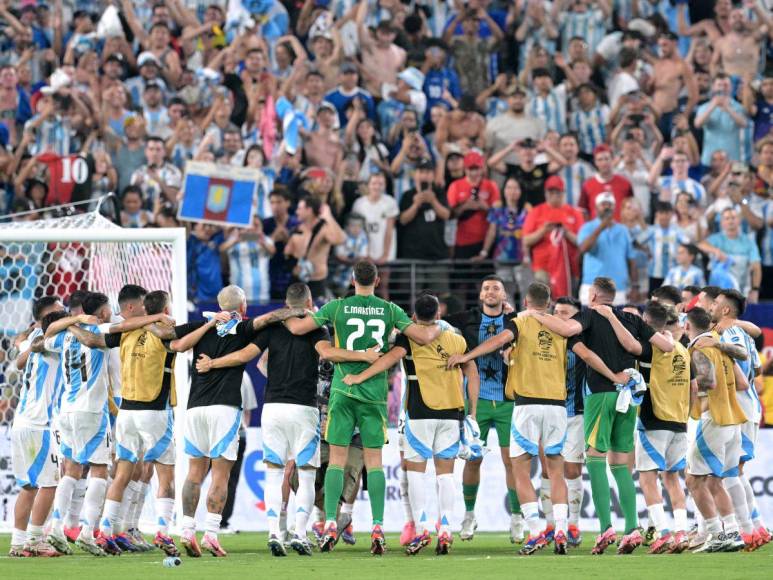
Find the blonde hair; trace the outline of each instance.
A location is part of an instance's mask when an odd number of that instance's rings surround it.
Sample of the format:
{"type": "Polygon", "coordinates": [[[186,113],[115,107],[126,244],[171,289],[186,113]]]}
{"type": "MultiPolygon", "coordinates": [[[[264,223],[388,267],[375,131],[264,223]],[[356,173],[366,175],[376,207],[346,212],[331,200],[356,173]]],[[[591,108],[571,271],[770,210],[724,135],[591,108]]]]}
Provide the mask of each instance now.
{"type": "Polygon", "coordinates": [[[218,303],[221,309],[225,311],[236,311],[240,309],[242,305],[246,303],[246,296],[244,291],[239,287],[235,285],[230,285],[225,287],[218,293],[217,298],[218,303]]]}

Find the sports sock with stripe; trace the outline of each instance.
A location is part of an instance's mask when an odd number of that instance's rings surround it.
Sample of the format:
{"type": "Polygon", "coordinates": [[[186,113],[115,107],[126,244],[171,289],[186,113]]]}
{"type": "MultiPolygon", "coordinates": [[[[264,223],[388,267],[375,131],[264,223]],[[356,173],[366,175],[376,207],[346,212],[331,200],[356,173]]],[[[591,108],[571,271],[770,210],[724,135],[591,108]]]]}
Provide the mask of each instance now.
{"type": "Polygon", "coordinates": [[[758,507],[755,495],[750,483],[747,475],[745,473],[739,476],[744,487],[747,499],[747,503],[749,507],[749,513],[755,528],[765,527],[765,525],[758,507]]]}
{"type": "Polygon", "coordinates": [[[73,495],[76,483],[76,479],[66,475],[61,478],[55,493],[54,506],[52,517],[52,530],[61,535],[63,532],[63,517],[67,514],[73,495]]]}
{"type": "Polygon", "coordinates": [[[157,519],[157,531],[165,535],[168,534],[169,527],[172,521],[174,510],[175,502],[174,498],[155,498],[155,508],[157,519]]]}
{"type": "Polygon", "coordinates": [[[81,530],[81,536],[91,538],[93,530],[99,525],[99,517],[102,511],[103,502],[105,498],[107,483],[106,479],[92,476],[90,476],[89,483],[84,501],[84,517],[86,524],[81,530]]]}
{"type": "Polygon", "coordinates": [[[511,511],[511,514],[516,514],[521,513],[521,508],[517,493],[515,489],[508,488],[507,492],[510,511],[511,511]]]}
{"type": "MultiPolygon", "coordinates": [[[[341,466],[329,465],[326,471],[324,482],[324,502],[326,522],[335,522],[337,518],[338,506],[343,489],[344,481],[344,468],[341,466]]],[[[370,484],[370,479],[367,483],[370,484]]]]}
{"type": "Polygon", "coordinates": [[[590,477],[592,498],[602,534],[611,524],[611,508],[610,504],[611,500],[609,482],[607,474],[607,462],[605,457],[602,457],[589,455],[586,460],[587,469],[590,477]]]}
{"type": "Polygon", "coordinates": [[[367,469],[367,477],[368,493],[371,505],[372,518],[374,526],[383,524],[385,504],[386,482],[383,467],[367,469]]]}
{"type": "Polygon", "coordinates": [[[74,490],[72,496],[66,516],[65,525],[69,528],[77,528],[80,524],[81,512],[88,484],[88,479],[78,479],[75,484],[74,490]]]}
{"type": "Polygon", "coordinates": [[[582,480],[582,476],[574,479],[566,479],[568,494],[568,508],[569,512],[568,521],[569,525],[578,525],[582,506],[584,491],[582,480]]]}
{"type": "Polygon", "coordinates": [[[438,498],[438,511],[440,523],[440,533],[451,533],[450,526],[450,522],[453,512],[455,484],[453,474],[443,474],[437,476],[438,498]]]}
{"type": "Polygon", "coordinates": [[[411,506],[407,471],[405,469],[401,469],[400,482],[401,504],[403,508],[404,516],[405,523],[413,522],[414,520],[413,514],[411,506]]]}
{"type": "Polygon", "coordinates": [[[553,506],[551,496],[552,489],[550,479],[544,476],[541,478],[540,491],[540,502],[546,521],[546,526],[555,526],[555,519],[553,513],[553,506]]]}
{"type": "Polygon", "coordinates": [[[627,464],[611,464],[610,469],[617,483],[618,493],[621,508],[625,518],[625,534],[629,534],[638,527],[638,516],[636,504],[636,491],[632,476],[627,464]]]}
{"type": "Polygon", "coordinates": [[[266,508],[266,514],[269,531],[269,535],[279,536],[280,532],[279,521],[279,515],[281,510],[282,496],[282,485],[284,477],[284,470],[278,467],[266,466],[264,497],[266,508]]]}
{"type": "Polygon", "coordinates": [[[736,477],[731,477],[723,478],[722,482],[724,487],[731,499],[738,525],[744,534],[750,534],[754,531],[749,511],[746,494],[745,490],[740,478],[736,477]]]}
{"type": "Polygon", "coordinates": [[[463,484],[463,496],[465,507],[466,512],[474,512],[477,496],[479,484],[463,484]]]}
{"type": "Polygon", "coordinates": [[[428,526],[426,510],[426,495],[425,491],[426,481],[426,476],[425,472],[409,471],[407,473],[409,488],[409,494],[413,517],[411,518],[415,522],[417,535],[429,530],[428,526]]]}
{"type": "Polygon", "coordinates": [[[316,471],[315,469],[298,469],[298,488],[296,493],[295,502],[296,515],[295,516],[295,533],[302,537],[305,537],[307,528],[308,520],[314,503],[316,471]]]}

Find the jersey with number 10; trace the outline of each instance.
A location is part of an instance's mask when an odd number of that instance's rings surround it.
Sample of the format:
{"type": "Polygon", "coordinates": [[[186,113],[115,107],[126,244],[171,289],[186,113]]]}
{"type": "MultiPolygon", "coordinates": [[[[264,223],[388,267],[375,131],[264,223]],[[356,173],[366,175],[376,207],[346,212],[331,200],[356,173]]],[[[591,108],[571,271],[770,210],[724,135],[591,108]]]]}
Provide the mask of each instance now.
{"type": "MultiPolygon", "coordinates": [[[[368,296],[355,295],[350,297],[334,300],[323,306],[313,317],[317,325],[330,324],[334,327],[336,347],[352,351],[363,351],[378,346],[383,353],[388,350],[388,339],[394,328],[402,332],[413,323],[399,306],[372,295],[368,296]]],[[[345,395],[364,402],[375,403],[383,403],[387,401],[388,388],[386,371],[377,375],[359,385],[349,386],[341,381],[347,374],[357,374],[369,367],[368,363],[356,362],[336,363],[330,392],[338,391],[345,395]]]]}

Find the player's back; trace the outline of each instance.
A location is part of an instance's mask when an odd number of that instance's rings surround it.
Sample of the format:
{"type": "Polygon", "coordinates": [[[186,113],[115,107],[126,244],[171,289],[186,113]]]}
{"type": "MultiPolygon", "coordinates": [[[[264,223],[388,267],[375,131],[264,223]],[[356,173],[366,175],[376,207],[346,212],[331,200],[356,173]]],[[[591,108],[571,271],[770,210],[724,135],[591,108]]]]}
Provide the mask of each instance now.
{"type": "MultiPolygon", "coordinates": [[[[20,392],[19,403],[14,417],[15,421],[26,426],[35,426],[44,427],[50,424],[55,399],[58,393],[59,385],[61,381],[61,371],[59,363],[59,357],[53,352],[45,351],[43,352],[31,352],[26,362],[24,370],[22,387],[20,392]]],[[[43,336],[43,331],[39,328],[32,331],[27,340],[31,342],[37,338],[43,336]]],[[[63,334],[60,340],[64,340],[63,334]]]]}
{"type": "Polygon", "coordinates": [[[738,326],[731,326],[724,331],[721,335],[721,342],[734,344],[742,346],[748,353],[747,359],[736,361],[749,382],[749,388],[742,391],[736,391],[737,398],[744,412],[749,420],[754,421],[759,421],[761,413],[761,404],[754,383],[755,373],[754,368],[760,366],[759,354],[751,337],[742,329],[738,326]]]}
{"type": "MultiPolygon", "coordinates": [[[[64,336],[61,340],[60,364],[63,380],[63,389],[60,412],[70,412],[74,411],[94,413],[100,413],[106,409],[108,396],[108,375],[107,354],[105,350],[86,347],[78,341],[74,334],[68,331],[64,331],[64,336]]],[[[83,325],[84,329],[97,335],[100,331],[96,325],[83,325]]],[[[59,335],[52,337],[54,341],[58,340],[59,335]]],[[[47,347],[52,343],[47,341],[47,347]]]]}
{"type": "Polygon", "coordinates": [[[564,405],[566,400],[566,379],[567,339],[549,330],[534,317],[514,317],[504,326],[513,332],[515,343],[510,356],[511,366],[506,387],[507,398],[515,398],[518,405],[519,399],[550,400],[559,401],[564,405]]]}

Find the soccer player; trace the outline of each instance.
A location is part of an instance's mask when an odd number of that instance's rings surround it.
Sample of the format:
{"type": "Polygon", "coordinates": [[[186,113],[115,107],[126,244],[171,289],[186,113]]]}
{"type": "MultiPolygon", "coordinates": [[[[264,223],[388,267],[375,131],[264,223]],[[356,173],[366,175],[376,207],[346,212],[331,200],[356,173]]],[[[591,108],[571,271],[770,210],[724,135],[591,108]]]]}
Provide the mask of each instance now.
{"type": "MultiPolygon", "coordinates": [[[[319,434],[319,412],[317,408],[317,396],[319,357],[336,362],[355,361],[372,362],[381,354],[374,351],[354,352],[333,348],[327,331],[323,326],[305,335],[295,336],[284,325],[274,324],[260,331],[251,343],[236,352],[212,359],[203,353],[196,362],[197,371],[203,374],[215,369],[244,365],[264,352],[271,352],[267,364],[267,383],[261,419],[264,457],[266,472],[265,498],[269,533],[268,546],[274,556],[286,556],[279,520],[282,502],[282,490],[286,464],[293,459],[298,472],[298,488],[296,494],[295,533],[289,544],[299,555],[312,555],[312,545],[306,534],[308,520],[314,503],[316,470],[320,465],[319,434]]],[[[289,309],[311,309],[313,305],[311,291],[305,283],[294,283],[287,288],[286,304],[289,309]]]]}
{"type": "Polygon", "coordinates": [[[735,511],[747,549],[755,549],[770,541],[770,536],[762,521],[750,483],[744,472],[744,464],[755,457],[755,449],[761,415],[761,405],[754,383],[755,377],[761,374],[761,362],[754,341],[746,331],[740,327],[738,319],[745,312],[746,298],[734,288],[721,291],[714,302],[711,312],[714,329],[721,336],[719,348],[736,360],[747,379],[750,388],[736,392],[739,404],[748,420],[741,426],[742,448],[738,477],[728,477],[724,479],[725,486],[733,501],[735,511]],[[739,347],[739,351],[735,353],[727,348],[731,346],[739,347]]]}
{"type": "MultiPolygon", "coordinates": [[[[61,555],[59,551],[43,537],[43,528],[55,495],[58,471],[57,456],[51,441],[51,423],[54,400],[61,386],[58,374],[58,357],[51,353],[30,351],[33,341],[42,337],[51,321],[67,316],[58,297],[45,296],[33,303],[34,328],[20,345],[15,367],[24,370],[18,405],[15,411],[11,432],[12,463],[17,484],[21,488],[14,507],[14,527],[11,539],[10,557],[53,557],[61,555]]],[[[66,541],[62,547],[62,553],[70,553],[66,541]]]]}
{"type": "MultiPolygon", "coordinates": [[[[588,472],[590,476],[593,501],[600,524],[601,532],[591,553],[600,554],[618,540],[611,522],[610,489],[607,473],[607,461],[617,484],[619,501],[625,518],[625,533],[618,548],[620,554],[630,553],[642,543],[643,539],[638,529],[638,518],[636,504],[636,492],[629,465],[630,455],[634,447],[634,430],[636,419],[636,407],[630,404],[625,412],[617,412],[616,407],[619,394],[615,381],[586,359],[589,367],[587,371],[588,395],[585,400],[584,421],[588,472]]],[[[624,312],[610,309],[617,290],[611,278],[597,277],[589,289],[590,309],[580,312],[570,322],[546,315],[538,315],[552,331],[573,336],[582,333],[581,342],[616,374],[634,367],[642,348],[640,342],[648,341],[665,352],[673,351],[673,339],[651,329],[640,317],[624,312]]]]}
{"type": "MultiPolygon", "coordinates": [[[[414,555],[431,542],[425,498],[427,485],[425,474],[428,461],[434,458],[438,495],[438,519],[439,525],[436,552],[439,556],[447,554],[452,543],[450,524],[454,501],[453,469],[460,442],[460,425],[464,412],[463,381],[462,371],[467,380],[467,388],[470,416],[475,416],[479,384],[476,364],[469,360],[461,369],[446,369],[446,363],[451,357],[463,354],[466,350],[465,340],[451,330],[444,330],[437,339],[426,345],[418,345],[404,334],[398,335],[392,350],[360,374],[344,376],[343,383],[356,386],[381,373],[403,360],[407,379],[404,459],[409,483],[409,497],[417,534],[406,547],[406,554],[414,555]]],[[[420,325],[433,325],[438,318],[439,301],[432,294],[425,294],[416,299],[414,320],[420,325]]]]}
{"type": "Polygon", "coordinates": [[[529,535],[519,554],[530,555],[548,545],[540,525],[537,497],[530,478],[531,459],[539,455],[540,446],[544,449],[550,482],[555,517],[554,546],[555,554],[566,554],[568,518],[567,489],[564,477],[564,462],[561,453],[566,436],[567,425],[566,400],[566,338],[544,326],[539,319],[530,315],[533,310],[545,314],[550,304],[550,288],[543,283],[531,283],[526,294],[526,311],[519,316],[509,318],[501,332],[477,346],[466,354],[449,358],[449,365],[468,362],[481,355],[496,351],[513,342],[509,360],[510,364],[505,394],[515,401],[511,429],[510,455],[513,473],[525,520],[529,528],[529,535]]]}
{"type": "MultiPolygon", "coordinates": [[[[127,491],[133,471],[140,460],[155,463],[159,483],[156,510],[158,527],[153,543],[170,556],[178,556],[179,552],[168,532],[174,509],[174,473],[175,453],[173,441],[174,419],[172,408],[176,405],[174,374],[175,353],[168,350],[167,345],[145,328],[105,334],[95,334],[72,326],[71,330],[83,345],[92,348],[120,348],[122,396],[116,427],[117,464],[112,482],[107,492],[100,527],[101,534],[114,540],[123,551],[126,545],[131,545],[122,528],[126,504],[131,503],[132,497],[127,491]]],[[[146,324],[158,322],[169,323],[170,304],[168,294],[163,291],[155,291],[145,295],[142,321],[146,324]]],[[[132,316],[128,319],[137,324],[136,317],[132,316]]]]}
{"type": "MultiPolygon", "coordinates": [[[[107,467],[111,464],[110,441],[108,434],[108,407],[109,385],[107,370],[107,350],[99,348],[89,348],[81,343],[72,328],[76,324],[83,324],[85,329],[95,333],[102,332],[96,323],[107,324],[112,316],[108,297],[100,293],[89,293],[83,302],[83,315],[63,318],[50,324],[45,334],[44,350],[60,353],[60,367],[64,380],[63,396],[58,421],[65,459],[64,474],[56,491],[52,521],[51,542],[61,544],[66,540],[63,534],[63,517],[69,505],[76,482],[81,476],[85,465],[89,465],[90,475],[84,503],[84,524],[75,544],[95,556],[103,556],[107,553],[118,554],[121,550],[108,538],[100,537],[95,540],[93,533],[97,528],[107,485],[107,467]]],[[[128,320],[120,325],[121,329],[146,322],[136,319],[131,324],[128,320]]]]}
{"type": "Polygon", "coordinates": [[[748,388],[748,381],[741,370],[728,355],[724,354],[716,347],[699,347],[697,343],[704,336],[716,339],[716,334],[711,332],[711,317],[707,311],[696,306],[687,313],[686,331],[691,341],[690,350],[692,361],[695,367],[699,401],[691,410],[691,417],[699,420],[697,435],[688,452],[687,469],[687,485],[704,520],[706,532],[692,542],[698,552],[736,551],[744,548],[744,541],[740,534],[731,499],[723,484],[723,478],[736,475],[742,451],[741,444],[741,426],[747,419],[738,403],[735,391],[748,388]]]}
{"type": "Polygon", "coordinates": [[[643,315],[644,321],[656,331],[670,330],[675,340],[672,352],[664,352],[649,343],[643,343],[639,369],[648,386],[640,406],[636,437],[635,465],[639,475],[639,481],[648,509],[650,525],[646,535],[651,541],[649,553],[680,553],[688,548],[686,498],[680,483],[678,472],[685,468],[687,448],[687,422],[689,415],[690,395],[693,378],[688,350],[679,342],[681,331],[675,310],[662,302],[649,301],[646,306],[643,315]],[[674,526],[669,525],[664,509],[662,493],[658,488],[658,477],[659,473],[670,497],[674,520],[674,526]],[[653,538],[656,531],[660,536],[653,538]]]}
{"type": "MultiPolygon", "coordinates": [[[[224,557],[228,555],[219,543],[218,536],[231,468],[237,456],[239,425],[241,421],[241,386],[244,364],[224,369],[219,369],[203,374],[193,369],[184,432],[186,454],[190,457],[187,477],[183,487],[183,513],[181,543],[190,557],[200,557],[202,547],[216,557],[224,557]],[[204,536],[200,547],[196,538],[194,517],[200,498],[201,485],[211,468],[211,482],[208,493],[204,536]]],[[[170,341],[170,350],[182,352],[193,348],[194,361],[202,355],[217,358],[240,350],[255,338],[257,331],[272,323],[280,322],[291,315],[299,315],[302,311],[280,309],[253,319],[242,320],[247,307],[245,294],[240,287],[232,285],[224,288],[218,293],[218,304],[223,311],[207,322],[199,321],[165,329],[153,328],[159,337],[170,341]]]]}
{"type": "MultiPolygon", "coordinates": [[[[495,352],[475,359],[480,380],[480,392],[475,419],[481,430],[481,441],[487,441],[491,428],[495,428],[500,448],[500,454],[505,469],[508,500],[511,514],[510,537],[513,543],[523,541],[524,523],[512,473],[509,449],[511,420],[513,411],[513,401],[505,397],[504,390],[507,368],[500,353],[495,352]]],[[[479,295],[480,307],[446,317],[446,322],[459,329],[470,349],[501,332],[504,328],[508,298],[502,278],[490,274],[482,280],[479,295]]],[[[465,461],[462,483],[465,512],[459,537],[463,541],[472,540],[477,526],[475,507],[480,481],[481,458],[465,461]]]]}
{"type": "MultiPolygon", "coordinates": [[[[331,390],[325,437],[330,447],[330,459],[325,478],[325,497],[326,527],[320,547],[322,551],[331,551],[338,537],[336,519],[339,499],[344,485],[343,480],[349,445],[355,428],[360,430],[373,521],[371,553],[380,556],[387,548],[382,528],[384,511],[386,484],[382,463],[382,449],[386,441],[388,383],[386,373],[381,373],[355,387],[343,383],[343,377],[364,370],[366,363],[345,362],[336,364],[331,390]]],[[[360,261],[353,267],[354,296],[331,301],[311,316],[285,322],[293,334],[305,334],[324,324],[333,324],[337,344],[345,346],[346,350],[367,351],[375,346],[383,353],[392,330],[397,329],[419,344],[428,344],[440,334],[440,326],[422,326],[413,323],[399,306],[376,297],[374,291],[379,282],[376,265],[368,261],[360,261]]]]}

